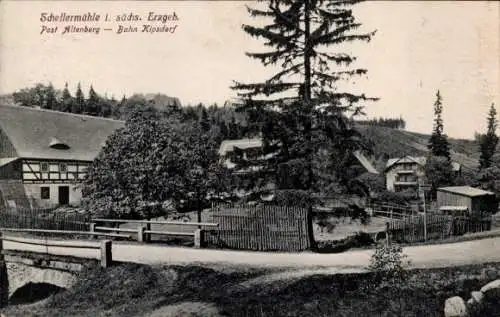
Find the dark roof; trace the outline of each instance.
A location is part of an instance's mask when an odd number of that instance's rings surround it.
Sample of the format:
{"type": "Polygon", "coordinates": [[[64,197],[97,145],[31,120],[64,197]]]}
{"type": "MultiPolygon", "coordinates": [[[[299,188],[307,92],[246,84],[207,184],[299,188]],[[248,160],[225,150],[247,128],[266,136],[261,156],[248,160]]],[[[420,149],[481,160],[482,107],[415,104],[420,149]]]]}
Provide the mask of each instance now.
{"type": "MultiPolygon", "coordinates": [[[[109,136],[116,130],[124,126],[124,122],[110,119],[83,115],[77,115],[68,113],[25,107],[0,105],[0,128],[13,146],[17,158],[25,158],[91,161],[95,158],[109,136]]],[[[0,148],[0,157],[6,157],[0,148]]]]}
{"type": "Polygon", "coordinates": [[[494,195],[494,193],[489,191],[486,191],[481,189],[468,186],[454,186],[450,187],[446,187],[438,188],[438,191],[442,191],[446,192],[453,193],[469,197],[473,197],[489,195],[494,195]]]}
{"type": "MultiPolygon", "coordinates": [[[[421,166],[425,166],[427,161],[427,158],[423,156],[417,156],[419,157],[411,156],[407,155],[407,156],[396,158],[390,158],[387,162],[385,169],[386,170],[390,169],[392,166],[403,163],[415,163],[421,166]]],[[[460,171],[461,167],[461,164],[457,162],[451,162],[452,170],[455,171],[460,171]]]]}
{"type": "Polygon", "coordinates": [[[422,157],[416,157],[407,155],[407,156],[389,159],[386,165],[386,169],[388,169],[394,165],[398,163],[403,163],[412,162],[420,165],[423,166],[426,164],[426,157],[420,156],[422,157]]]}

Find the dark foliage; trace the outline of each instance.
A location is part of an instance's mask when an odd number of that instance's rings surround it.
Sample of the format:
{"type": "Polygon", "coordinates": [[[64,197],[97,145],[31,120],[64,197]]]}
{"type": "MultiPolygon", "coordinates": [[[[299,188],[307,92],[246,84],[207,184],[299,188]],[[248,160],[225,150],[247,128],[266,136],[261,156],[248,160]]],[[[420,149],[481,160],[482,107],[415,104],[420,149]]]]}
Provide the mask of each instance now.
{"type": "Polygon", "coordinates": [[[200,211],[208,204],[207,200],[214,196],[216,197],[225,185],[225,170],[219,164],[217,153],[218,142],[210,131],[203,131],[203,125],[193,125],[181,121],[181,111],[171,111],[168,119],[162,119],[156,110],[134,112],[126,123],[124,127],[110,136],[101,152],[89,167],[82,191],[86,207],[94,213],[114,218],[149,218],[166,214],[174,209],[186,211],[194,209],[200,211]]]}
{"type": "Polygon", "coordinates": [[[446,135],[444,134],[443,127],[442,112],[443,108],[442,103],[442,98],[439,89],[436,94],[436,100],[434,104],[434,125],[432,133],[429,142],[428,147],[431,152],[433,156],[441,156],[446,158],[450,161],[450,153],[449,144],[446,135]]]}
{"type": "Polygon", "coordinates": [[[362,125],[373,126],[384,127],[394,129],[399,129],[404,130],[406,127],[406,121],[402,118],[401,117],[397,119],[393,118],[383,118],[381,117],[377,119],[361,120],[355,120],[355,124],[362,125]]]}
{"type": "Polygon", "coordinates": [[[375,243],[372,237],[368,233],[360,232],[339,241],[318,241],[317,244],[318,244],[317,251],[320,253],[341,253],[353,248],[359,248],[370,247],[375,243]]]}
{"type": "Polygon", "coordinates": [[[499,139],[496,133],[498,122],[496,117],[497,113],[493,103],[488,113],[487,124],[487,130],[486,134],[480,136],[480,159],[479,161],[480,165],[480,169],[483,169],[491,167],[493,163],[493,159],[496,152],[497,147],[499,139]]]}
{"type": "Polygon", "coordinates": [[[259,174],[259,183],[254,185],[253,191],[267,191],[269,183],[279,190],[317,191],[325,188],[325,183],[345,182],[339,186],[346,189],[347,176],[341,174],[347,167],[341,163],[347,163],[349,153],[362,147],[361,135],[350,125],[348,114],[356,115],[362,112],[361,102],[376,99],[337,90],[338,82],[366,74],[366,69],[354,69],[349,67],[356,58],[347,53],[330,53],[325,49],[356,41],[369,41],[375,32],[357,32],[361,24],[356,22],[350,7],[355,1],[336,2],[318,1],[266,1],[261,8],[248,8],[249,15],[269,21],[266,26],[243,25],[243,30],[251,36],[262,40],[270,51],[246,54],[250,57],[258,60],[265,66],[280,64],[282,69],[263,82],[253,83],[236,82],[233,87],[237,91],[241,101],[238,109],[246,113],[252,126],[258,127],[264,140],[263,155],[271,155],[272,159],[267,160],[259,174]],[[325,155],[324,150],[328,153],[325,160],[316,157],[325,155]],[[267,180],[264,184],[260,181],[263,177],[267,180]]]}

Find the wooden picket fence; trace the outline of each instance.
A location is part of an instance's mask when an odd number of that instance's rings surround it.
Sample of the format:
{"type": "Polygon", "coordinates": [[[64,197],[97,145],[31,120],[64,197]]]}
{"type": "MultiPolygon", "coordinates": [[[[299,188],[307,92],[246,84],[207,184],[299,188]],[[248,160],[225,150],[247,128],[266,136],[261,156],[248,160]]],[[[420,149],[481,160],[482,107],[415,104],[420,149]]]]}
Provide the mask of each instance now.
{"type": "Polygon", "coordinates": [[[453,231],[453,235],[461,235],[466,233],[470,233],[481,232],[491,230],[493,222],[492,216],[485,216],[480,218],[458,217],[454,217],[453,231]]]}
{"type": "Polygon", "coordinates": [[[255,206],[223,204],[212,207],[212,222],[219,224],[218,228],[205,231],[205,241],[210,245],[223,248],[266,251],[301,251],[310,248],[307,227],[307,209],[293,206],[259,205],[255,206]]]}
{"type": "Polygon", "coordinates": [[[414,216],[416,212],[409,206],[385,203],[386,204],[373,203],[367,204],[367,207],[373,216],[383,217],[393,219],[404,219],[414,216]]]}
{"type": "Polygon", "coordinates": [[[448,215],[434,214],[427,214],[426,216],[422,215],[414,216],[399,220],[394,219],[388,223],[387,229],[392,241],[400,243],[418,243],[433,240],[446,239],[455,236],[462,235],[466,233],[481,232],[486,231],[491,229],[492,217],[488,216],[477,219],[466,217],[456,217],[448,215]],[[424,219],[427,225],[424,228],[424,219]]]}
{"type": "Polygon", "coordinates": [[[24,210],[1,212],[0,215],[0,228],[38,229],[53,230],[84,231],[89,231],[90,227],[90,214],[55,212],[51,212],[54,210],[38,209],[24,209],[24,210]]]}
{"type": "Polygon", "coordinates": [[[444,239],[449,236],[452,229],[453,221],[453,216],[429,214],[425,217],[421,215],[407,218],[403,220],[394,220],[388,223],[388,230],[392,241],[400,243],[413,243],[422,242],[426,240],[444,239]],[[427,225],[424,230],[424,218],[427,225]],[[427,231],[427,236],[426,238],[425,231],[427,231]]]}

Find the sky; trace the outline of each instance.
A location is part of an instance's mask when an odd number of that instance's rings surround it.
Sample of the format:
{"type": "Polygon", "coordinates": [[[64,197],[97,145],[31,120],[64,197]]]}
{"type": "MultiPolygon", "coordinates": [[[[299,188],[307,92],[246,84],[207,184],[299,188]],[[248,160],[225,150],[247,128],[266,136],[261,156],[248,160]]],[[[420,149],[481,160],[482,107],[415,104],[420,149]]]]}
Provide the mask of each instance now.
{"type": "MultiPolygon", "coordinates": [[[[241,25],[259,23],[248,16],[245,5],[255,5],[255,2],[231,1],[23,1],[2,0],[0,4],[0,94],[9,93],[34,84],[52,82],[56,88],[63,88],[65,81],[73,93],[79,81],[86,92],[91,84],[97,92],[118,98],[135,93],[163,93],[180,99],[183,104],[221,104],[237,96],[230,88],[233,81],[252,82],[264,79],[272,73],[257,61],[246,57],[244,52],[262,51],[262,43],[242,32],[241,25]],[[39,21],[43,12],[59,15],[64,12],[69,15],[95,13],[101,15],[101,21],[87,24],[102,27],[99,34],[61,34],[63,27],[72,23],[51,23],[39,21]],[[166,22],[168,26],[178,25],[174,33],[140,33],[149,12],[161,15],[175,13],[179,20],[166,22]],[[144,21],[132,22],[102,21],[107,13],[110,19],[131,13],[140,16],[144,21]],[[138,25],[139,32],[118,34],[114,31],[121,25],[138,25]],[[59,26],[56,34],[40,34],[43,25],[50,27],[59,26]],[[113,31],[102,31],[107,26],[113,31]]],[[[368,1],[352,8],[357,20],[363,24],[363,30],[378,30],[371,43],[347,45],[341,48],[359,57],[355,65],[369,70],[366,76],[343,86],[381,99],[377,102],[365,104],[367,117],[403,117],[407,122],[407,130],[428,133],[432,130],[435,95],[438,88],[443,98],[444,133],[453,138],[474,138],[474,132],[483,132],[486,128],[486,116],[491,103],[500,106],[500,1],[402,1],[398,2],[368,1]]]]}

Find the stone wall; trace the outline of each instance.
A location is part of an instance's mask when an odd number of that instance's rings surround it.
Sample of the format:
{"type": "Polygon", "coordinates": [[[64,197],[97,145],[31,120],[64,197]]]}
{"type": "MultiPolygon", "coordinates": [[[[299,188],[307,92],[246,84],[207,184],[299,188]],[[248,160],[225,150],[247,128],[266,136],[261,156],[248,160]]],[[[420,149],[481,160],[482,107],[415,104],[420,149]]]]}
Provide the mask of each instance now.
{"type": "Polygon", "coordinates": [[[497,279],[483,286],[480,290],[475,290],[470,293],[470,298],[467,300],[459,296],[450,297],[445,301],[444,312],[445,317],[480,317],[478,316],[487,317],[500,316],[500,279],[497,279]]]}

